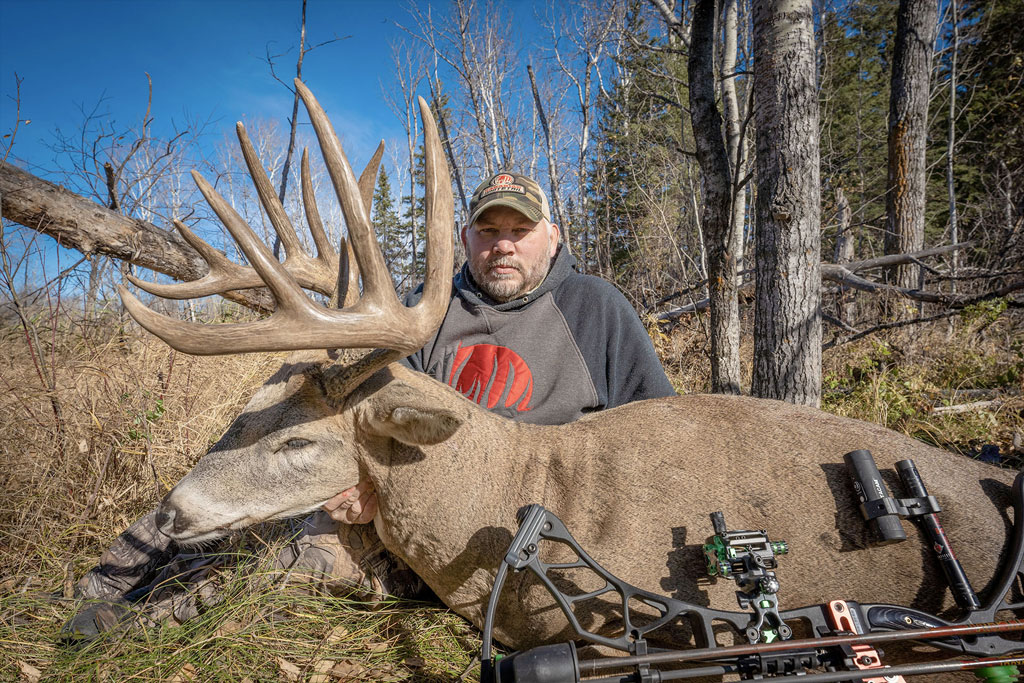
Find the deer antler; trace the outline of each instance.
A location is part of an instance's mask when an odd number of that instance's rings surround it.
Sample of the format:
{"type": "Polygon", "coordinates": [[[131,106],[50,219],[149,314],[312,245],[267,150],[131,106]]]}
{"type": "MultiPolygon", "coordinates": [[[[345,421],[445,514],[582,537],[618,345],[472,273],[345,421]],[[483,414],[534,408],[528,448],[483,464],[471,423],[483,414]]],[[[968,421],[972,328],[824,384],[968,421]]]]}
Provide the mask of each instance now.
{"type": "MultiPolygon", "coordinates": [[[[308,159],[308,149],[303,150],[301,165],[301,179],[304,207],[317,255],[312,259],[303,249],[278,197],[273,193],[270,183],[242,124],[238,123],[236,128],[245,161],[256,186],[257,192],[286,251],[284,266],[302,287],[330,296],[334,294],[339,278],[339,254],[330,244],[323,227],[315,201],[308,159]]],[[[201,279],[184,283],[166,284],[146,282],[128,274],[129,281],[141,289],[157,296],[174,299],[195,298],[237,289],[260,287],[265,285],[256,269],[234,263],[199,237],[176,218],[173,222],[181,235],[200,255],[209,266],[209,273],[201,279]]],[[[383,140],[361,175],[358,183],[360,196],[366,205],[371,205],[374,186],[384,147],[383,140]]],[[[346,290],[357,295],[358,270],[352,269],[346,290]]]]}
{"type": "Polygon", "coordinates": [[[267,285],[278,304],[272,316],[256,322],[210,325],[183,322],[151,311],[123,286],[118,289],[127,310],[140,325],[180,351],[200,355],[258,351],[377,347],[393,351],[388,356],[413,353],[424,345],[440,324],[449,302],[453,256],[452,241],[453,207],[450,181],[435,123],[424,99],[418,99],[425,133],[425,198],[427,241],[427,271],[421,302],[409,309],[398,300],[371,225],[368,210],[381,147],[358,183],[326,114],[308,88],[296,78],[295,85],[306,106],[349,231],[349,241],[363,281],[363,296],[353,303],[355,268],[339,281],[347,307],[333,310],[312,301],[302,290],[303,286],[326,293],[321,287],[332,263],[334,276],[338,279],[338,260],[325,257],[326,238],[313,199],[306,154],[303,159],[303,192],[308,220],[319,252],[316,260],[305,255],[279,201],[253,151],[241,123],[237,126],[244,155],[261,201],[287,250],[286,263],[279,262],[232,207],[198,172],[191,173],[198,187],[253,267],[237,267],[179,223],[182,234],[211,264],[211,273],[197,282],[166,286],[147,284],[142,288],[158,294],[168,286],[175,296],[201,296],[242,287],[267,285]]]}

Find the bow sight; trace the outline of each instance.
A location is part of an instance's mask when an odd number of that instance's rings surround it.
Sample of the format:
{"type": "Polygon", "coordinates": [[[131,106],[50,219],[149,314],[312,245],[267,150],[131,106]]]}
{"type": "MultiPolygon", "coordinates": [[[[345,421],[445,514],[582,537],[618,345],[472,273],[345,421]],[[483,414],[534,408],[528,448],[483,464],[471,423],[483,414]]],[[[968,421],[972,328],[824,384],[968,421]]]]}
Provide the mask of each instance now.
{"type": "Polygon", "coordinates": [[[846,455],[867,522],[889,515],[877,531],[882,542],[894,542],[899,515],[920,521],[964,613],[962,617],[952,622],[910,607],[843,600],[781,611],[778,604],[778,557],[790,551],[785,541],[770,541],[766,531],[728,530],[721,512],[711,514],[714,533],[703,546],[708,575],[735,580],[740,612],[717,610],[644,591],[611,574],[585,552],[557,516],[536,503],[520,510],[517,519],[520,526],[497,572],[484,622],[481,674],[483,683],[658,683],[662,681],[733,675],[743,680],[797,676],[802,683],[826,683],[835,681],[900,682],[906,676],[973,670],[979,678],[998,683],[1017,680],[1017,665],[1024,665],[1024,620],[995,622],[997,613],[1024,610],[1024,601],[1011,594],[1024,579],[1024,473],[1017,476],[1012,489],[1014,520],[1012,549],[1008,561],[999,571],[991,598],[982,606],[955,558],[937,518],[938,506],[927,493],[911,461],[896,465],[911,499],[890,499],[867,450],[846,455]],[[581,659],[574,643],[559,643],[492,658],[492,634],[500,595],[509,571],[529,570],[554,598],[580,640],[625,652],[626,656],[581,659]],[[883,667],[878,644],[915,640],[971,658],[883,667]],[[601,596],[615,601],[624,626],[619,635],[598,634],[583,627],[574,612],[575,604],[601,596]],[[668,625],[684,621],[690,624],[695,648],[657,651],[649,645],[648,635],[668,625]],[[587,569],[604,581],[604,587],[588,592],[566,592],[556,585],[549,571],[587,569]],[[563,544],[576,554],[574,562],[548,563],[541,559],[541,546],[548,541],[563,544]],[[745,644],[721,647],[716,640],[713,625],[726,625],[745,644]],[[630,607],[641,603],[658,615],[636,615],[630,607]],[[792,638],[795,625],[814,637],[792,638]]]}

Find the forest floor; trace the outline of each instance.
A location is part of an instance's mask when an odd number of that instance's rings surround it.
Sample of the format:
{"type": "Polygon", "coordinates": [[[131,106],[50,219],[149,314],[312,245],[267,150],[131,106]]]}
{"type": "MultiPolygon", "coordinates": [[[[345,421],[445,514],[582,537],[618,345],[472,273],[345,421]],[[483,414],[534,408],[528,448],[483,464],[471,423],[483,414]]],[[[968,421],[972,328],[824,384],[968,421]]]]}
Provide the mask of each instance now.
{"type": "MultiPolygon", "coordinates": [[[[255,390],[281,363],[282,353],[198,358],[180,354],[131,326],[122,333],[113,315],[94,323],[42,315],[34,321],[34,335],[10,321],[0,328],[0,617],[0,680],[289,681],[386,680],[451,681],[478,675],[473,661],[480,648],[480,632],[438,604],[404,602],[373,609],[351,599],[283,593],[251,579],[288,532],[286,524],[264,525],[248,532],[231,547],[242,569],[222,575],[224,600],[182,626],[114,634],[77,649],[58,644],[60,626],[73,614],[72,585],[121,531],[152,507],[217,439],[255,390]]],[[[824,353],[824,410],[876,422],[947,449],[1016,469],[1024,462],[1024,322],[1020,313],[982,307],[931,326],[880,334],[824,353]]],[[[676,388],[683,393],[708,390],[706,339],[700,319],[695,319],[667,334],[655,331],[652,336],[676,388]]],[[[749,381],[751,346],[748,334],[743,340],[743,358],[749,381]]]]}

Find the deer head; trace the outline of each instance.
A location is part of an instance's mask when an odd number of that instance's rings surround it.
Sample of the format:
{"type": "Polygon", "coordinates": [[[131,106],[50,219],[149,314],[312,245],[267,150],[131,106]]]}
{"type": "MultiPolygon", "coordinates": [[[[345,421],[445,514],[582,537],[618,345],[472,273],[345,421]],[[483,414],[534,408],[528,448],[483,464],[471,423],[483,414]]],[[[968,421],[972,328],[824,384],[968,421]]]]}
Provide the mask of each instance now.
{"type": "Polygon", "coordinates": [[[447,309],[451,291],[453,208],[450,180],[434,121],[424,100],[419,100],[425,138],[425,205],[427,236],[427,273],[421,299],[413,308],[402,305],[395,292],[368,215],[383,144],[357,181],[323,108],[298,78],[294,83],[306,106],[348,228],[349,239],[336,253],[328,242],[313,195],[307,152],[303,152],[301,172],[304,208],[318,256],[307,256],[240,122],[236,125],[241,148],[260,200],[286,250],[286,260],[279,262],[232,207],[199,173],[192,172],[199,189],[252,265],[243,267],[229,261],[177,220],[176,228],[210,265],[209,274],[197,281],[166,286],[129,278],[133,284],[151,293],[169,298],[188,298],[265,285],[277,302],[272,316],[253,322],[213,325],[184,322],[153,312],[124,287],[118,289],[128,312],[140,325],[179,351],[203,355],[286,350],[297,351],[257,393],[221,439],[162,502],[160,519],[163,527],[179,542],[200,542],[259,521],[303,514],[364,477],[358,461],[374,440],[391,433],[412,442],[441,438],[460,424],[429,399],[399,383],[375,388],[370,399],[356,391],[375,372],[422,347],[437,330],[447,309]],[[339,362],[337,349],[374,349],[354,362],[339,362]],[[309,297],[303,290],[312,289],[342,303],[340,308],[328,308],[309,297]]]}

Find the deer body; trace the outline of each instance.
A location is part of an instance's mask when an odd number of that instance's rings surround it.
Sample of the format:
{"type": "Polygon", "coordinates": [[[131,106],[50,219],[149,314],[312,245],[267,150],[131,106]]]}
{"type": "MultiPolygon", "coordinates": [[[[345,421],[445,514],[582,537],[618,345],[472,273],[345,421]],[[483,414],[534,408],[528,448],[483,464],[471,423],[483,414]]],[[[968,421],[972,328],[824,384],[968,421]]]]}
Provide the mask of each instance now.
{"type": "MultiPolygon", "coordinates": [[[[335,405],[321,364],[294,362],[264,386],[221,440],[166,498],[162,508],[174,519],[174,535],[179,542],[208,538],[247,524],[315,509],[335,492],[370,478],[377,490],[379,509],[375,523],[385,546],[408,563],[447,605],[479,627],[498,566],[516,530],[516,511],[537,501],[559,516],[586,550],[613,573],[638,587],[718,609],[737,609],[731,581],[706,582],[700,545],[711,532],[709,513],[721,509],[733,528],[766,529],[771,537],[788,541],[792,551],[780,561],[781,604],[788,609],[835,599],[898,603],[938,613],[952,604],[937,565],[909,522],[907,542],[883,547],[872,546],[841,456],[859,447],[871,450],[884,473],[898,460],[912,458],[943,508],[943,521],[959,558],[980,591],[994,575],[1008,535],[1009,491],[1013,473],[947,453],[875,425],[777,401],[722,395],[691,395],[633,403],[560,426],[524,425],[493,415],[432,378],[393,364],[376,374],[335,405]],[[281,451],[280,444],[308,443],[281,451]]],[[[568,637],[567,623],[551,598],[527,573],[514,575],[506,587],[496,635],[509,646],[522,647],[568,637]]],[[[584,625],[615,627],[615,609],[595,608],[584,625]]]]}

